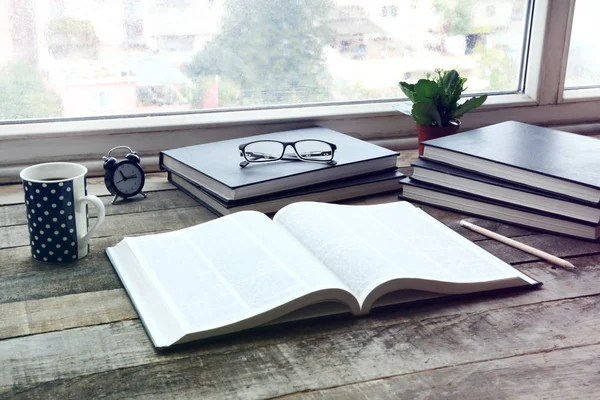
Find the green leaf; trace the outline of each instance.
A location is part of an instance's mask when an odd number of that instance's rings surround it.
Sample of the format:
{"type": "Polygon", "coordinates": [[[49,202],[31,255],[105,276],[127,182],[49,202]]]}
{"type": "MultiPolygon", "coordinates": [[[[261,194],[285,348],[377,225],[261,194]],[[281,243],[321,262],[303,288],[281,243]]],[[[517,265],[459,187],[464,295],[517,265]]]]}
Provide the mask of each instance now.
{"type": "Polygon", "coordinates": [[[460,81],[458,72],[455,70],[451,70],[446,73],[443,77],[442,83],[444,88],[448,88],[453,89],[460,81]]]}
{"type": "Polygon", "coordinates": [[[438,84],[433,81],[428,80],[424,79],[420,79],[415,85],[414,90],[414,101],[415,103],[424,101],[425,102],[432,104],[434,103],[434,99],[443,92],[440,88],[438,84]]]}
{"type": "Polygon", "coordinates": [[[458,101],[462,92],[462,80],[457,71],[453,70],[447,72],[444,76],[443,81],[443,87],[444,91],[448,97],[447,104],[455,105],[458,101]]]}
{"type": "Polygon", "coordinates": [[[409,84],[406,82],[399,82],[400,87],[403,92],[411,102],[415,102],[414,97],[415,85],[413,84],[409,84]]]}
{"type": "Polygon", "coordinates": [[[432,125],[437,124],[438,126],[442,126],[441,116],[436,108],[433,104],[426,102],[417,102],[413,104],[412,111],[412,115],[417,124],[422,125],[432,125]]]}
{"type": "Polygon", "coordinates": [[[466,113],[473,110],[478,107],[482,105],[487,99],[487,95],[481,95],[483,96],[475,97],[469,99],[460,105],[458,107],[454,113],[453,118],[459,118],[466,113]]]}

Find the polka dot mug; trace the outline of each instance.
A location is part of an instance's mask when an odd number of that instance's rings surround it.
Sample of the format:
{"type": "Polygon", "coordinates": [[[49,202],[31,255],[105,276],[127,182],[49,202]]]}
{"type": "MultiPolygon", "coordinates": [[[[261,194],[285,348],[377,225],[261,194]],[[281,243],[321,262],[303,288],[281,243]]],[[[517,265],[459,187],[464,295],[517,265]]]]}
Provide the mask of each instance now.
{"type": "Polygon", "coordinates": [[[33,258],[41,262],[54,263],[69,263],[84,257],[89,253],[89,241],[93,233],[103,222],[105,215],[105,207],[98,197],[91,195],[87,195],[86,182],[87,168],[79,164],[63,162],[54,162],[35,165],[22,170],[20,176],[23,182],[31,248],[33,258]],[[92,203],[97,209],[98,216],[94,225],[88,230],[88,222],[87,203],[92,203]]]}

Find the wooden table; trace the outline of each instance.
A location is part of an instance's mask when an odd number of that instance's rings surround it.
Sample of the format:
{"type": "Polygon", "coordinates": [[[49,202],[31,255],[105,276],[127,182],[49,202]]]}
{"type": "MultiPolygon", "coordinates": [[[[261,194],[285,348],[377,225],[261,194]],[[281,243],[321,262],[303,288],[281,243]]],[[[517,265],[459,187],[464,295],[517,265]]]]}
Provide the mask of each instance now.
{"type": "MultiPolygon", "coordinates": [[[[480,225],[570,260],[578,267],[576,272],[558,269],[527,254],[485,238],[458,226],[461,215],[425,207],[426,211],[497,256],[545,284],[540,290],[477,296],[471,298],[394,308],[363,318],[342,318],[314,321],[257,330],[163,352],[155,351],[103,250],[127,236],[178,229],[216,218],[210,212],[168,184],[164,174],[155,174],[147,180],[148,199],[113,206],[101,179],[90,179],[89,193],[101,195],[107,211],[106,221],[93,238],[91,255],[70,266],[42,265],[31,259],[21,185],[0,186],[0,398],[19,399],[172,398],[399,399],[600,398],[600,245],[541,233],[473,218],[480,225]]],[[[396,195],[382,195],[353,203],[396,202],[396,195]]],[[[414,156],[414,152],[399,161],[404,167],[414,156]]]]}

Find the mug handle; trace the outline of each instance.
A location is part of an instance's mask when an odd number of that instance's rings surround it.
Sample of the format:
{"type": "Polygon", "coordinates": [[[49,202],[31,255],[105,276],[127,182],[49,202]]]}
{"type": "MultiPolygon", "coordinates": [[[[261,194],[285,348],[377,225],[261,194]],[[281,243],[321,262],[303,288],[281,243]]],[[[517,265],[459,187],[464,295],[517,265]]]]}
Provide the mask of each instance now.
{"type": "Polygon", "coordinates": [[[96,208],[98,212],[96,223],[88,230],[87,234],[80,239],[79,246],[87,245],[94,231],[103,223],[105,215],[105,208],[101,200],[97,196],[91,195],[87,195],[79,198],[80,207],[83,206],[83,203],[92,203],[96,208]]]}

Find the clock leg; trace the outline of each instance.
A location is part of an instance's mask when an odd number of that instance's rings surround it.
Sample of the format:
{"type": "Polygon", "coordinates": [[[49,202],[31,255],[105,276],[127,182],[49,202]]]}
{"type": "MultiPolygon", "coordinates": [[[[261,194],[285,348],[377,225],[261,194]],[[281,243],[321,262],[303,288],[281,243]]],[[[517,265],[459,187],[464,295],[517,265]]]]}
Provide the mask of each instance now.
{"type": "Polygon", "coordinates": [[[118,197],[116,194],[113,199],[111,204],[113,204],[113,206],[116,202],[118,198],[118,197]]]}
{"type": "Polygon", "coordinates": [[[145,198],[147,198],[147,194],[143,192],[140,192],[141,195],[145,198]]]}

